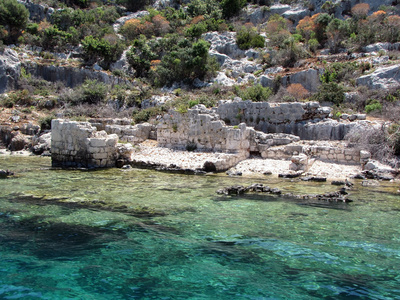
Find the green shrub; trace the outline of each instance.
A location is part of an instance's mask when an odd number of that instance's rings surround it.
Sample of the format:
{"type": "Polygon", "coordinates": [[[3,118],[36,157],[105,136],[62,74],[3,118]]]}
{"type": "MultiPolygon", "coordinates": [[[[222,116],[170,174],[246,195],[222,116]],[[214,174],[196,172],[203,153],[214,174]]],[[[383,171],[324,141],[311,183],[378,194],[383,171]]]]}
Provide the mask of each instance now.
{"type": "Polygon", "coordinates": [[[250,100],[254,102],[260,102],[267,101],[270,96],[272,95],[272,90],[267,87],[263,88],[261,84],[258,84],[247,88],[243,90],[237,87],[235,87],[235,93],[244,100],[250,100]]]}
{"type": "Polygon", "coordinates": [[[101,58],[106,67],[108,67],[109,63],[113,62],[119,59],[124,49],[124,44],[118,39],[120,38],[113,39],[113,35],[106,36],[100,39],[94,37],[90,35],[86,37],[82,40],[83,54],[84,59],[89,63],[92,63],[101,58]]]}
{"type": "Polygon", "coordinates": [[[343,102],[345,98],[344,93],[344,88],[340,85],[335,82],[331,82],[325,83],[324,81],[318,89],[318,92],[313,95],[312,98],[317,101],[322,102],[330,102],[339,105],[343,102]]]}
{"type": "Polygon", "coordinates": [[[196,150],[197,150],[197,146],[196,141],[195,143],[193,139],[192,141],[188,141],[186,145],[186,149],[187,151],[192,152],[196,150]]]}
{"type": "Polygon", "coordinates": [[[56,49],[60,50],[68,44],[69,44],[72,39],[72,34],[69,33],[65,31],[61,30],[54,26],[49,26],[51,27],[46,28],[43,33],[42,42],[46,48],[46,49],[50,49],[52,50],[56,49]]]}
{"type": "Polygon", "coordinates": [[[14,99],[8,96],[1,96],[0,99],[0,105],[6,108],[12,108],[14,105],[14,101],[13,101],[14,99]]]}
{"type": "Polygon", "coordinates": [[[210,57],[208,51],[210,44],[201,39],[193,43],[186,39],[180,39],[176,45],[167,53],[161,58],[161,62],[153,74],[155,81],[161,85],[170,84],[176,81],[184,81],[190,83],[196,78],[202,79],[208,76],[213,76],[218,69],[219,66],[215,59],[210,57]]]}
{"type": "Polygon", "coordinates": [[[98,104],[104,101],[107,95],[108,87],[103,83],[99,82],[95,80],[86,80],[81,86],[74,90],[72,94],[66,95],[62,95],[60,100],[62,101],[69,102],[74,105],[85,103],[90,104],[98,104]]]}
{"type": "Polygon", "coordinates": [[[260,47],[260,48],[264,47],[265,43],[265,40],[263,36],[259,35],[256,31],[254,27],[247,27],[243,26],[238,32],[236,37],[236,41],[238,45],[239,49],[246,50],[250,48],[256,48],[260,47]]]}
{"type": "Polygon", "coordinates": [[[368,114],[372,112],[381,111],[382,111],[382,104],[377,100],[370,100],[368,104],[365,107],[365,112],[368,114]]]}
{"type": "Polygon", "coordinates": [[[30,106],[34,104],[34,100],[31,95],[29,91],[26,89],[22,89],[24,90],[16,91],[16,92],[9,95],[10,101],[11,102],[15,105],[16,104],[23,106],[30,106]]]}
{"type": "Polygon", "coordinates": [[[238,14],[241,10],[244,5],[245,7],[246,1],[247,0],[222,0],[221,3],[222,10],[223,12],[223,16],[228,19],[238,14]]]}
{"type": "Polygon", "coordinates": [[[9,42],[15,42],[20,34],[22,30],[24,30],[28,22],[29,12],[27,8],[16,0],[2,0],[0,3],[0,26],[4,26],[8,33],[9,42]]]}
{"type": "Polygon", "coordinates": [[[54,117],[56,116],[50,115],[39,119],[39,123],[41,130],[42,131],[46,130],[50,130],[51,128],[51,121],[56,118],[54,117]]]}
{"type": "Polygon", "coordinates": [[[217,2],[219,1],[209,0],[192,0],[188,5],[187,10],[188,14],[192,17],[201,16],[203,16],[207,19],[211,18],[218,19],[222,18],[222,9],[220,3],[217,2]]]}
{"type": "Polygon", "coordinates": [[[31,34],[34,35],[38,34],[39,25],[36,23],[29,23],[28,25],[27,23],[26,31],[31,34]]]}
{"type": "Polygon", "coordinates": [[[197,98],[197,100],[189,100],[188,105],[189,108],[191,108],[201,103],[200,102],[197,98]]]}
{"type": "Polygon", "coordinates": [[[133,121],[136,125],[137,124],[149,121],[151,119],[150,118],[154,117],[163,113],[163,109],[164,108],[156,106],[158,107],[152,107],[138,111],[135,110],[132,115],[133,121]]]}

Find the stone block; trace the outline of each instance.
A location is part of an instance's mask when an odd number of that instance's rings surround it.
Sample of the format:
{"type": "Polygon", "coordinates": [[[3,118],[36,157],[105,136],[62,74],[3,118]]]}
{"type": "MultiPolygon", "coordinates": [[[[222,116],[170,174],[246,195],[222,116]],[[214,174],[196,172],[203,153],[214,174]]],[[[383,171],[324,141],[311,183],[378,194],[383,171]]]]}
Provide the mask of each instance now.
{"type": "Polygon", "coordinates": [[[101,138],[89,138],[89,142],[91,147],[105,147],[107,144],[106,140],[101,138]]]}

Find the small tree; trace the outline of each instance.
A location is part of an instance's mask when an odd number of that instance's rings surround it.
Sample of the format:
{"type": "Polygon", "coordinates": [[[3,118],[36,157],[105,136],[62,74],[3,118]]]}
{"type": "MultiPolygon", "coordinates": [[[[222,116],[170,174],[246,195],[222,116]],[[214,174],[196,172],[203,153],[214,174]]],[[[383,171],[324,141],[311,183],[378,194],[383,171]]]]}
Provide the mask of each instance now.
{"type": "Polygon", "coordinates": [[[255,27],[250,24],[246,24],[246,25],[241,27],[239,31],[237,32],[236,41],[240,49],[245,50],[251,48],[264,47],[265,43],[265,41],[264,37],[258,34],[255,28],[255,27]]]}
{"type": "Polygon", "coordinates": [[[362,19],[366,17],[370,8],[369,4],[365,3],[360,3],[352,7],[351,11],[353,18],[355,18],[357,20],[362,19]]]}
{"type": "Polygon", "coordinates": [[[20,34],[22,30],[26,27],[28,20],[29,16],[29,12],[23,4],[17,2],[17,0],[2,0],[0,3],[0,26],[4,26],[8,32],[8,36],[10,40],[10,42],[14,42],[20,34]]]}
{"type": "Polygon", "coordinates": [[[242,8],[246,3],[246,0],[222,0],[221,3],[222,10],[223,12],[223,16],[227,19],[228,19],[238,14],[242,8]]]}

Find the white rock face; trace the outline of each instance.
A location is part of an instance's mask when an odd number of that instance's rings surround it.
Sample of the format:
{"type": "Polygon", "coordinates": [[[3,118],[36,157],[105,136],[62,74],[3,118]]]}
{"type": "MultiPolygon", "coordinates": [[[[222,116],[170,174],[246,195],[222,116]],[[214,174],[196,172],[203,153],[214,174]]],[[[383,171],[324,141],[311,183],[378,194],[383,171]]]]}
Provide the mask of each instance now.
{"type": "Polygon", "coordinates": [[[21,67],[21,63],[18,57],[18,53],[9,48],[5,48],[4,52],[0,54],[0,94],[14,88],[18,79],[20,75],[21,67]]]}
{"type": "Polygon", "coordinates": [[[214,51],[228,56],[233,59],[241,58],[245,56],[245,51],[241,50],[238,46],[236,42],[236,32],[227,32],[229,31],[221,33],[217,32],[210,32],[203,34],[202,38],[207,41],[211,44],[210,51],[214,51]]]}
{"type": "Polygon", "coordinates": [[[304,88],[305,88],[310,92],[316,92],[321,83],[320,80],[320,76],[323,72],[323,70],[317,70],[310,68],[310,69],[298,72],[293,74],[289,76],[286,76],[282,78],[282,83],[284,86],[288,86],[291,84],[297,83],[302,84],[304,88]]]}
{"type": "Polygon", "coordinates": [[[300,8],[296,8],[287,11],[282,14],[283,17],[291,21],[294,25],[295,26],[297,25],[299,21],[305,17],[310,15],[310,11],[307,9],[300,8]]]}
{"type": "Polygon", "coordinates": [[[246,9],[243,14],[247,21],[251,22],[255,25],[260,24],[266,22],[271,15],[277,14],[281,15],[287,11],[288,11],[292,8],[288,5],[279,4],[275,4],[266,9],[265,6],[261,7],[256,7],[256,8],[249,6],[246,9]]]}
{"type": "Polygon", "coordinates": [[[359,77],[356,81],[357,85],[364,85],[372,89],[385,89],[400,86],[400,65],[398,64],[393,66],[380,68],[370,74],[359,77]]]}
{"type": "Polygon", "coordinates": [[[224,86],[232,86],[236,84],[235,80],[232,79],[226,76],[227,75],[223,72],[218,72],[218,74],[216,78],[215,77],[214,82],[220,84],[224,86]]]}
{"type": "Polygon", "coordinates": [[[173,99],[169,96],[163,96],[153,95],[150,99],[146,99],[142,101],[141,106],[142,109],[145,109],[151,107],[159,106],[163,105],[167,102],[173,99]]]}
{"type": "Polygon", "coordinates": [[[131,67],[128,62],[127,56],[126,56],[129,51],[130,51],[131,47],[130,45],[126,50],[124,50],[119,60],[115,62],[110,65],[110,70],[112,71],[117,70],[121,70],[126,74],[134,75],[134,71],[131,67]]]}

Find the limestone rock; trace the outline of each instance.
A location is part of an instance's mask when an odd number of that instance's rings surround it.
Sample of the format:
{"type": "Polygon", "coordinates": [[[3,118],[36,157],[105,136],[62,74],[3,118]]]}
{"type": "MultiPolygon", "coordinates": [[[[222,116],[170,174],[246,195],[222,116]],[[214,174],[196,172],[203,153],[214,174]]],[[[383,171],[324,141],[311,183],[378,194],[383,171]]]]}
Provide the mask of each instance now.
{"type": "Polygon", "coordinates": [[[393,66],[378,68],[377,70],[370,74],[359,77],[356,81],[357,85],[364,85],[372,89],[386,89],[396,87],[400,85],[400,65],[398,64],[393,66]]]}
{"type": "Polygon", "coordinates": [[[308,9],[298,8],[300,7],[293,9],[287,11],[282,14],[283,17],[289,20],[296,26],[300,20],[309,15],[310,15],[310,11],[308,9]]]}
{"type": "Polygon", "coordinates": [[[122,18],[117,19],[115,23],[113,24],[113,28],[116,34],[117,33],[118,33],[120,29],[125,23],[127,21],[132,19],[136,19],[140,18],[149,14],[149,12],[147,11],[136,11],[138,12],[130,13],[129,15],[121,17],[122,18]]]}
{"type": "Polygon", "coordinates": [[[218,72],[218,74],[216,78],[214,78],[214,83],[216,83],[225,86],[232,86],[236,84],[235,80],[232,79],[227,76],[226,75],[224,72],[218,72]]]}
{"type": "Polygon", "coordinates": [[[30,147],[31,143],[31,139],[26,135],[23,134],[19,132],[17,132],[15,136],[12,138],[8,147],[9,150],[12,151],[19,151],[30,147]]]}
{"type": "Polygon", "coordinates": [[[41,154],[46,151],[50,151],[51,149],[51,132],[38,136],[34,136],[32,140],[32,146],[33,144],[32,151],[35,154],[41,154]]]}
{"type": "Polygon", "coordinates": [[[205,33],[202,37],[211,44],[210,50],[226,55],[233,59],[241,58],[245,56],[245,51],[241,50],[238,46],[236,42],[236,32],[227,32],[229,31],[221,33],[217,32],[211,32],[205,33]]]}
{"type": "Polygon", "coordinates": [[[29,12],[29,19],[34,22],[38,23],[41,21],[46,20],[50,20],[51,16],[54,12],[54,8],[50,7],[47,6],[49,5],[43,5],[35,3],[29,0],[19,0],[17,1],[25,5],[29,12]]]}
{"type": "Polygon", "coordinates": [[[172,98],[171,96],[164,96],[154,95],[149,99],[144,99],[141,104],[141,108],[144,109],[152,107],[164,105],[167,102],[173,99],[172,98]]]}
{"type": "Polygon", "coordinates": [[[129,51],[130,51],[131,47],[130,45],[126,50],[124,50],[119,60],[115,62],[110,65],[110,70],[112,71],[116,70],[120,70],[124,72],[126,74],[132,75],[134,74],[134,70],[133,70],[128,62],[126,55],[129,51]]]}
{"type": "Polygon", "coordinates": [[[291,9],[290,5],[282,4],[274,4],[267,9],[263,6],[257,7],[248,6],[244,12],[243,14],[245,19],[250,22],[256,25],[266,22],[271,15],[277,14],[281,15],[287,11],[291,9]]]}
{"type": "Polygon", "coordinates": [[[317,70],[310,68],[310,69],[298,72],[293,74],[289,76],[286,76],[282,78],[282,84],[286,86],[288,86],[291,84],[298,83],[300,84],[310,92],[316,92],[321,83],[320,80],[320,75],[321,75],[323,71],[321,70],[317,70]]]}
{"type": "Polygon", "coordinates": [[[103,71],[96,71],[92,69],[88,69],[66,66],[45,65],[34,63],[28,62],[24,62],[23,66],[26,70],[26,71],[34,76],[39,77],[51,82],[62,82],[68,87],[73,88],[80,85],[87,79],[97,80],[106,84],[114,85],[117,84],[125,84],[132,87],[132,82],[126,79],[116,76],[107,73],[103,71]]]}
{"type": "Polygon", "coordinates": [[[367,53],[383,51],[388,51],[399,50],[400,48],[400,43],[393,43],[386,42],[382,43],[377,43],[365,46],[363,49],[363,51],[367,53]]]}
{"type": "Polygon", "coordinates": [[[16,87],[16,84],[19,78],[21,70],[21,63],[18,57],[18,53],[9,48],[5,48],[3,52],[0,52],[0,94],[4,93],[16,87]]]}

